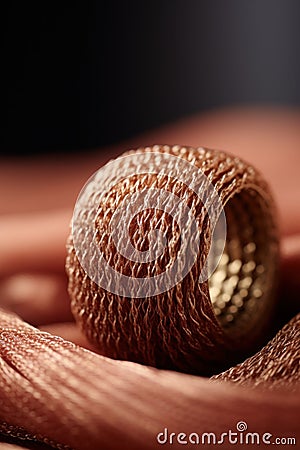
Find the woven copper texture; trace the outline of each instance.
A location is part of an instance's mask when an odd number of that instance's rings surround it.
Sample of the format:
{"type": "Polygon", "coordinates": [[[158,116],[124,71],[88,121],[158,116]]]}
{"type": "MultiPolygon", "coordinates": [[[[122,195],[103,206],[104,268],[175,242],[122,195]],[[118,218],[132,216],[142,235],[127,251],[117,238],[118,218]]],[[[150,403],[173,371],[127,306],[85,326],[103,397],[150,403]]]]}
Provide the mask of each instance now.
{"type": "Polygon", "coordinates": [[[300,379],[300,313],[279,331],[275,337],[260,351],[240,364],[220,374],[213,377],[214,380],[230,381],[244,386],[251,387],[261,386],[265,389],[271,389],[290,388],[290,391],[299,389],[300,379]]]}
{"type": "MultiPolygon", "coordinates": [[[[159,370],[129,362],[115,361],[90,352],[60,338],[38,330],[11,314],[0,310],[0,432],[5,437],[23,439],[24,447],[35,441],[55,448],[84,450],[97,449],[151,449],[156,447],[156,435],[166,427],[173,432],[199,432],[210,430],[220,433],[233,428],[237,421],[246,420],[253,431],[264,433],[269,431],[279,436],[292,435],[299,439],[299,416],[300,412],[299,395],[299,374],[295,368],[299,365],[299,347],[300,315],[293,319],[277,336],[272,343],[252,358],[251,364],[245,363],[221,377],[234,381],[230,383],[211,382],[200,377],[159,370]],[[273,392],[252,388],[249,396],[250,378],[257,384],[259,379],[268,383],[269,388],[276,388],[273,392]],[[292,394],[286,389],[277,390],[277,382],[280,376],[296,390],[292,394]],[[243,377],[247,380],[248,389],[235,385],[244,384],[243,377]]],[[[181,448],[175,441],[173,448],[181,448]]],[[[246,445],[238,448],[250,448],[246,445]]]]}
{"type": "MultiPolygon", "coordinates": [[[[163,152],[183,158],[202,170],[215,187],[225,208],[228,234],[225,251],[219,266],[209,282],[198,284],[198,278],[209,248],[211,235],[206,211],[198,197],[191,195],[187,188],[175,180],[151,175],[133,177],[120,182],[108,193],[99,207],[95,223],[99,245],[107,260],[117,270],[129,276],[148,276],[154,269],[135,264],[118,255],[107,230],[111,214],[126,194],[152,187],[168,190],[176,195],[183,196],[194,211],[201,231],[200,253],[195,265],[183,281],[165,293],[150,298],[136,299],[123,298],[111,293],[92,282],[80,265],[70,236],[67,247],[68,254],[66,266],[69,279],[69,292],[74,316],[89,340],[95,344],[105,356],[137,362],[152,366],[206,375],[214,374],[233,363],[256,346],[270,319],[273,305],[278,256],[278,241],[276,219],[273,200],[266,182],[251,165],[227,153],[213,150],[163,146],[155,146],[151,148],[140,148],[138,152],[163,152]]],[[[139,217],[142,226],[139,232],[137,223],[130,230],[130,237],[140,249],[147,244],[147,234],[160,223],[170,227],[178,240],[178,230],[167,219],[160,221],[157,212],[148,210],[139,217]]],[[[166,259],[156,265],[156,270],[163,270],[166,259]]]]}

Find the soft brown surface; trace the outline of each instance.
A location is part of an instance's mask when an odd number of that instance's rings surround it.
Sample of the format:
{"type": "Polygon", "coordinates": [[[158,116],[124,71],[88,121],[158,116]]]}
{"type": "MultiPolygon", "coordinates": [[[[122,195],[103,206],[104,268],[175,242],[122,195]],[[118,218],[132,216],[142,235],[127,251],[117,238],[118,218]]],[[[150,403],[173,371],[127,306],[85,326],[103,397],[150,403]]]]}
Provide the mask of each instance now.
{"type": "MultiPolygon", "coordinates": [[[[300,411],[299,396],[300,390],[290,394],[288,390],[269,392],[253,389],[247,389],[226,383],[210,382],[200,377],[159,370],[128,362],[115,361],[85,350],[60,338],[39,331],[13,316],[2,311],[0,315],[1,324],[0,359],[1,363],[0,378],[1,403],[0,420],[5,423],[1,429],[12,434],[47,443],[55,447],[61,444],[77,449],[150,449],[156,447],[156,435],[166,427],[172,432],[198,432],[211,431],[218,433],[234,428],[239,420],[247,421],[250,430],[263,433],[269,431],[278,436],[291,435],[300,438],[298,423],[300,411]]],[[[285,333],[294,333],[295,326],[299,327],[299,319],[287,326],[285,333]]],[[[275,341],[279,346],[273,350],[273,356],[279,356],[282,349],[279,336],[275,341]]],[[[290,369],[290,382],[297,379],[295,372],[290,369]]],[[[299,359],[299,352],[290,354],[291,358],[299,359]]],[[[287,373],[286,367],[281,364],[281,369],[287,373]]],[[[175,444],[174,448],[181,447],[175,444]]]]}

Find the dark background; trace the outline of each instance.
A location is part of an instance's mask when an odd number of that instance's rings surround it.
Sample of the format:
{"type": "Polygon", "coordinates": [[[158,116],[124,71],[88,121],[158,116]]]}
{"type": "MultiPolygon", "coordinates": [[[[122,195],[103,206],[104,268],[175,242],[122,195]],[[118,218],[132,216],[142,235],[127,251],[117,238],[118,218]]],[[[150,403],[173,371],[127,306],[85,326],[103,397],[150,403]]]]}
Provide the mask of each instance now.
{"type": "Polygon", "coordinates": [[[2,29],[1,50],[1,108],[4,116],[1,127],[1,154],[10,155],[77,151],[112,143],[194,112],[230,105],[259,104],[300,105],[300,0],[197,0],[113,1],[36,2],[8,2],[1,6],[2,29]]]}

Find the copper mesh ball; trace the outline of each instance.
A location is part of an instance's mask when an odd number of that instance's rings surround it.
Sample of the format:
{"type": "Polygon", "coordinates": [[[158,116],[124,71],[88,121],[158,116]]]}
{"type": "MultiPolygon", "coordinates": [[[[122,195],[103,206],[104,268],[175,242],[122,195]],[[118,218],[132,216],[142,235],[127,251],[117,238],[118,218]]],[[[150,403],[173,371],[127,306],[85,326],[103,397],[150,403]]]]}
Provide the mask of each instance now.
{"type": "MultiPolygon", "coordinates": [[[[207,210],[197,195],[181,182],[161,174],[146,173],[124,178],[107,191],[103,188],[103,194],[94,219],[95,237],[98,246],[108,264],[117,271],[129,277],[148,278],[161,273],[176,260],[181,244],[180,229],[170,214],[152,207],[138,213],[128,228],[128,240],[140,253],[149,249],[149,233],[156,229],[162,230],[166,237],[166,247],[158,258],[150,262],[134,262],[119,253],[111,236],[109,225],[114,211],[127,196],[153,187],[170,192],[184,200],[193,213],[200,232],[199,252],[190,271],[179,283],[159,295],[136,298],[133,291],[131,298],[115,294],[93,282],[81,265],[74,247],[72,232],[68,240],[66,268],[69,280],[68,288],[74,317],[89,340],[98,347],[101,353],[112,358],[133,361],[156,367],[206,375],[211,375],[231,365],[258,346],[269,321],[274,304],[278,261],[278,235],[274,203],[267,184],[258,172],[252,166],[238,158],[221,151],[175,146],[156,146],[138,149],[138,153],[156,152],[158,160],[161,154],[165,153],[185,159],[203,171],[215,188],[224,207],[227,224],[227,235],[225,248],[217,268],[208,281],[200,283],[199,278],[210,248],[212,236],[207,210]]],[[[120,170],[125,162],[120,158],[120,170]]],[[[81,240],[86,238],[83,230],[81,240]]],[[[96,260],[90,264],[97,264],[96,260]]]]}

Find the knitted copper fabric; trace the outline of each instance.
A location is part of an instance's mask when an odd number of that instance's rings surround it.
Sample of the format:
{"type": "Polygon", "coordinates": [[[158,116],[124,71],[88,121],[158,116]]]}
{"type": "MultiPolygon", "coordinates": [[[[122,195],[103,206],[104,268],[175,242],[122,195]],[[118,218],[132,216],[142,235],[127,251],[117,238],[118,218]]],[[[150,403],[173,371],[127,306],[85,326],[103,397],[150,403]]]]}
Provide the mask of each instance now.
{"type": "Polygon", "coordinates": [[[300,313],[295,318],[288,323],[262,350],[242,363],[212,378],[216,380],[231,381],[249,387],[261,386],[265,389],[277,389],[290,387],[290,390],[296,389],[300,382],[300,313]]]}
{"type": "MultiPolygon", "coordinates": [[[[117,361],[103,357],[28,325],[13,315],[0,310],[0,393],[1,397],[0,420],[0,433],[5,437],[18,439],[26,447],[35,442],[42,444],[36,448],[72,448],[80,450],[101,449],[156,449],[156,435],[166,426],[173,432],[190,432],[211,430],[219,434],[231,428],[240,420],[246,420],[256,433],[276,430],[277,436],[294,435],[299,439],[300,390],[299,375],[295,369],[299,362],[299,345],[300,315],[291,321],[273,341],[271,357],[267,359],[268,346],[256,355],[251,366],[247,363],[229,372],[226,378],[231,379],[237,384],[243,383],[243,378],[235,375],[245,373],[249,385],[251,377],[256,382],[257,376],[275,388],[281,373],[289,386],[298,383],[298,390],[292,393],[285,389],[272,392],[255,389],[246,389],[233,383],[210,382],[201,377],[159,370],[129,362],[117,361]],[[282,356],[283,346],[289,343],[289,337],[295,339],[285,349],[286,356],[282,356]]],[[[175,441],[172,447],[181,448],[175,441]]]]}
{"type": "MultiPolygon", "coordinates": [[[[100,249],[114,269],[131,277],[149,277],[164,270],[170,259],[175,259],[180,241],[179,232],[169,216],[156,209],[149,209],[146,202],[143,210],[129,229],[129,238],[139,250],[147,249],[149,232],[159,228],[168,233],[168,244],[162,257],[153,264],[135,263],[119,255],[108,230],[109,222],[113,213],[125,196],[153,187],[171,192],[184,199],[194,213],[200,230],[200,252],[192,269],[184,279],[174,287],[159,295],[142,299],[131,299],[118,296],[92,282],[81,266],[76,254],[71,235],[68,244],[67,271],[69,279],[69,291],[74,316],[89,339],[108,357],[134,361],[161,368],[170,368],[182,371],[207,375],[216,373],[231,364],[256,345],[270,319],[274,299],[278,254],[278,243],[276,222],[273,201],[267,185],[259,173],[249,164],[224,152],[175,146],[154,146],[153,148],[139,149],[138,153],[160,152],[174,155],[190,162],[202,170],[214,186],[225,208],[227,223],[227,240],[224,254],[216,271],[208,282],[199,283],[198,278],[209,249],[211,235],[207,212],[199,198],[177,179],[150,173],[153,167],[148,162],[135,169],[144,174],[126,178],[126,168],[124,164],[124,179],[107,191],[101,201],[94,224],[100,249]]],[[[120,158],[119,170],[125,162],[120,158]]],[[[86,240],[83,229],[81,239],[86,240]]],[[[156,160],[159,166],[159,154],[156,160]]],[[[107,189],[105,185],[99,189],[107,189]]]]}

